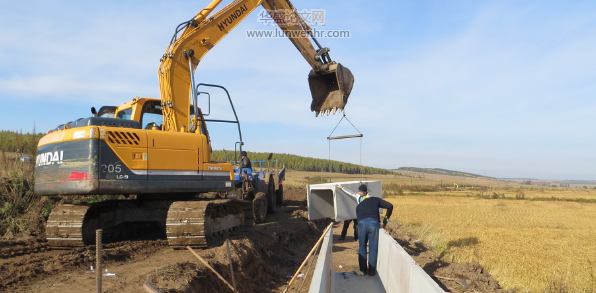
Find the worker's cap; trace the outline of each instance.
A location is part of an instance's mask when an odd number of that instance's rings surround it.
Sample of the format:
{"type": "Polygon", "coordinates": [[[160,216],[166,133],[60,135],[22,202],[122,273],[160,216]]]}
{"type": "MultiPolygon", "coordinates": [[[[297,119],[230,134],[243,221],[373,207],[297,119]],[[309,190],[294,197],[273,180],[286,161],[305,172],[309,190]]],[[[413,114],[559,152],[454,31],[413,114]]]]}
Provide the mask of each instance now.
{"type": "Polygon", "coordinates": [[[247,152],[246,151],[242,151],[241,154],[241,156],[247,156],[247,152]]]}
{"type": "Polygon", "coordinates": [[[367,186],[363,184],[361,184],[358,189],[359,192],[367,193],[367,186]]]}

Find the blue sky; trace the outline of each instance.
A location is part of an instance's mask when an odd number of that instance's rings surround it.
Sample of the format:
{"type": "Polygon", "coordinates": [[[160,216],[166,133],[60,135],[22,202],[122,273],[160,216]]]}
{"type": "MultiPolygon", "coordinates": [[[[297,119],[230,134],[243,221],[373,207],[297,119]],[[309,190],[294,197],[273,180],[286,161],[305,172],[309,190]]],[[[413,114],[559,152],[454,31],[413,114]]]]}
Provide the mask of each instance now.
{"type": "MultiPolygon", "coordinates": [[[[325,30],[350,30],[351,38],[319,38],[320,44],[331,49],[331,58],[349,68],[355,76],[355,85],[344,113],[357,129],[343,119],[332,135],[363,133],[363,138],[327,141],[343,114],[316,118],[310,110],[310,94],[307,81],[309,66],[288,40],[281,38],[247,38],[246,30],[272,30],[257,20],[260,7],[205,56],[195,74],[196,81],[223,85],[230,91],[240,120],[245,147],[250,151],[286,153],[337,160],[384,168],[407,166],[443,168],[497,177],[596,180],[596,18],[596,1],[385,1],[296,1],[292,2],[298,10],[325,10],[325,30]]],[[[1,130],[44,132],[68,121],[90,116],[90,106],[118,105],[138,96],[159,97],[157,74],[159,61],[177,25],[193,17],[209,1],[1,1],[0,6],[0,69],[1,130]]],[[[237,138],[234,127],[211,125],[214,149],[232,149],[237,138]]],[[[212,118],[225,116],[230,112],[216,101],[219,94],[213,93],[212,118]]]]}

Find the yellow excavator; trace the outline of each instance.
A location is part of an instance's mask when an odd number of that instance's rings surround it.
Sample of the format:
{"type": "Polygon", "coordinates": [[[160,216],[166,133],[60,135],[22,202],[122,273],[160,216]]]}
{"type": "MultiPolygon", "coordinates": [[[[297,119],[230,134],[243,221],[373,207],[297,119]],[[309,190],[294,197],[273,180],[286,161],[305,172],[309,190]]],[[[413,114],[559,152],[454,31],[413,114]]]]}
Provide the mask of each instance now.
{"type": "Polygon", "coordinates": [[[308,76],[312,99],[311,110],[320,115],[343,110],[355,80],[347,68],[331,60],[328,48],[322,48],[312,34],[312,30],[288,0],[238,0],[213,13],[222,0],[214,0],[194,17],[178,26],[170,43],[161,59],[158,71],[161,99],[137,98],[119,106],[104,106],[98,110],[92,109],[92,117],[78,119],[59,126],[44,136],[38,143],[35,190],[39,195],[70,196],[101,195],[133,195],[133,199],[109,201],[83,205],[60,204],[51,212],[46,225],[46,237],[52,248],[70,248],[93,243],[96,229],[102,229],[105,240],[135,237],[134,233],[158,233],[160,237],[167,238],[171,247],[207,247],[213,237],[235,230],[247,223],[263,222],[267,211],[272,212],[283,191],[281,184],[276,185],[273,172],[259,173],[243,167],[236,168],[229,162],[214,162],[211,157],[211,144],[206,122],[232,122],[238,125],[239,141],[235,152],[241,152],[243,143],[239,123],[227,90],[222,86],[194,82],[194,72],[203,56],[256,8],[262,5],[286,34],[312,68],[308,76]],[[223,90],[227,95],[236,119],[227,121],[206,118],[197,104],[199,96],[204,88],[223,90]],[[285,17],[279,17],[279,12],[286,12],[285,17]]]}

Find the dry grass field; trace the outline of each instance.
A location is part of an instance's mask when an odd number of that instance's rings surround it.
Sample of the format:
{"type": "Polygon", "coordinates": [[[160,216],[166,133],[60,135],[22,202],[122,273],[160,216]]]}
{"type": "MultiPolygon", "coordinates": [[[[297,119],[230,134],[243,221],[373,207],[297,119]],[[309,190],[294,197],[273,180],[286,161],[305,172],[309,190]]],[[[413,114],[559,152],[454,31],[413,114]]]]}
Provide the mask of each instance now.
{"type": "Polygon", "coordinates": [[[396,220],[407,226],[427,244],[440,254],[447,261],[464,262],[475,260],[482,264],[507,289],[515,288],[520,292],[596,292],[596,204],[571,202],[468,198],[460,197],[414,196],[400,196],[388,198],[396,207],[394,212],[396,220]]]}
{"type": "Polygon", "coordinates": [[[353,175],[306,172],[289,172],[286,177],[289,185],[302,186],[316,183],[361,180],[382,180],[384,190],[384,197],[395,204],[394,219],[403,225],[446,261],[455,262],[478,261],[507,289],[515,289],[519,292],[596,292],[596,203],[569,201],[579,199],[596,200],[596,190],[592,188],[558,188],[521,185],[520,183],[483,178],[467,178],[421,174],[381,175],[353,175]],[[414,191],[395,187],[400,186],[444,186],[440,190],[414,191]],[[456,189],[453,183],[457,183],[460,187],[456,189]],[[524,199],[515,199],[522,194],[524,199]]]}
{"type": "Polygon", "coordinates": [[[303,186],[306,184],[360,180],[360,181],[373,180],[381,180],[385,186],[386,184],[419,185],[426,185],[452,187],[456,183],[462,186],[476,186],[506,188],[517,188],[522,185],[517,182],[499,180],[481,177],[475,178],[455,176],[451,176],[427,174],[423,174],[415,172],[402,172],[394,174],[380,175],[376,174],[372,175],[350,174],[320,172],[288,171],[286,176],[287,182],[290,186],[303,186]]]}

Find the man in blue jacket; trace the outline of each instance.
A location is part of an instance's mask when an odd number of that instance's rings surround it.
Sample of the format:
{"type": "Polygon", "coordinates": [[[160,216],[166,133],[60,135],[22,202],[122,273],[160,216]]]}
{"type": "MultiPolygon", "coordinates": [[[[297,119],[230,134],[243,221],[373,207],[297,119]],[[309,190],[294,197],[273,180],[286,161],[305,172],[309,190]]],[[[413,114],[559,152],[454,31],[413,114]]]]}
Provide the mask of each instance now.
{"type": "Polygon", "coordinates": [[[356,208],[356,212],[358,224],[358,231],[359,249],[358,254],[359,270],[354,270],[356,274],[362,276],[366,274],[373,276],[376,274],[376,267],[378,251],[378,244],[380,224],[379,208],[387,209],[383,223],[384,228],[393,211],[393,205],[390,203],[378,197],[369,197],[366,184],[361,184],[358,189],[358,195],[338,184],[337,187],[349,195],[355,198],[358,204],[356,208]],[[367,259],[367,241],[369,246],[368,262],[367,259]]]}

